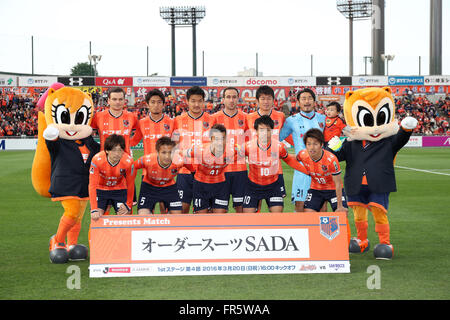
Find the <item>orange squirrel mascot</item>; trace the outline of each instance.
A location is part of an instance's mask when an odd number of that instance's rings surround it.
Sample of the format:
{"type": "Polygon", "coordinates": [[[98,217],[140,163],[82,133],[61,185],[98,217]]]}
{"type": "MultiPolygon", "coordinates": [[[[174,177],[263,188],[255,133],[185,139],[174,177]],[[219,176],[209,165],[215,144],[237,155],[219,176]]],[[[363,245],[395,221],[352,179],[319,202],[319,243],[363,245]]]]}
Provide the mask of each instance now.
{"type": "Polygon", "coordinates": [[[92,157],[101,150],[99,144],[93,140],[90,124],[93,116],[94,110],[93,102],[89,94],[85,93],[78,89],[67,87],[59,83],[54,83],[44,94],[38,102],[37,107],[45,110],[38,113],[38,142],[32,166],[32,184],[37,193],[45,197],[49,197],[54,201],[60,201],[64,211],[59,223],[56,234],[51,237],[49,247],[51,263],[65,263],[69,260],[74,261],[87,259],[88,253],[87,247],[78,243],[81,223],[89,198],[88,188],[89,180],[89,169],[92,157]]]}
{"type": "Polygon", "coordinates": [[[390,229],[388,217],[389,194],[396,191],[396,183],[394,167],[394,160],[398,151],[408,142],[413,130],[417,125],[417,119],[408,116],[402,120],[400,127],[395,117],[395,104],[389,87],[382,88],[366,88],[347,92],[345,97],[344,108],[345,119],[348,126],[344,129],[344,133],[348,138],[342,143],[338,137],[333,137],[328,144],[340,161],[346,161],[346,170],[344,178],[344,184],[348,205],[353,209],[357,236],[350,241],[349,252],[356,253],[369,251],[370,245],[367,235],[368,223],[368,209],[372,212],[375,223],[375,230],[378,235],[379,242],[374,249],[374,255],[376,259],[392,259],[394,248],[390,241],[390,229]]]}

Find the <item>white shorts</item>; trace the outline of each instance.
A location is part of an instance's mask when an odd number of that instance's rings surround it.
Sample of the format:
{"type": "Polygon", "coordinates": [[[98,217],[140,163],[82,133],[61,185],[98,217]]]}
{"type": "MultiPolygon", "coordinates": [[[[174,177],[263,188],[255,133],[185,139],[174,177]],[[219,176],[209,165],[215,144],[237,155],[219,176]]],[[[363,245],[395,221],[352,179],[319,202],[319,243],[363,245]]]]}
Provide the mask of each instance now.
{"type": "Polygon", "coordinates": [[[295,170],[294,173],[292,185],[291,200],[293,202],[302,201],[303,203],[306,199],[311,182],[311,177],[308,175],[302,173],[302,172],[295,170]]]}

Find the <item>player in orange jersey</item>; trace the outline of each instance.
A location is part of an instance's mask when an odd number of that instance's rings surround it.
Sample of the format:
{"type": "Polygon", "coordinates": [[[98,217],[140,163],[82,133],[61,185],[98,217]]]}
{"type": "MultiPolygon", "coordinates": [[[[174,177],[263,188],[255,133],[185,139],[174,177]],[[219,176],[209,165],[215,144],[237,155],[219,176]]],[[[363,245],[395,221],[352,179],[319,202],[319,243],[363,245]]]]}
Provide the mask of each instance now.
{"type": "Polygon", "coordinates": [[[152,214],[156,203],[164,203],[164,207],[168,209],[171,214],[178,214],[182,212],[182,205],[175,178],[182,167],[186,167],[190,170],[195,170],[192,166],[185,163],[180,154],[174,152],[175,142],[168,137],[163,136],[156,141],[155,149],[157,153],[147,154],[135,161],[136,169],[145,169],[146,173],[141,184],[138,206],[138,214],[152,214]]]}
{"type": "Polygon", "coordinates": [[[293,168],[302,172],[306,173],[306,169],[296,160],[294,156],[289,155],[284,144],[278,141],[278,137],[271,134],[275,123],[267,114],[257,119],[254,124],[254,128],[257,134],[257,138],[246,143],[245,148],[245,155],[248,156],[249,167],[248,182],[244,198],[243,211],[245,213],[255,212],[258,206],[258,201],[265,199],[271,213],[272,212],[282,212],[284,204],[282,193],[278,183],[279,169],[280,164],[278,159],[281,159],[293,168]]]}
{"type": "Polygon", "coordinates": [[[91,162],[89,182],[89,196],[91,207],[91,216],[93,220],[98,220],[104,213],[109,205],[112,205],[118,215],[122,215],[131,213],[132,204],[134,192],[134,185],[135,173],[133,160],[130,155],[125,153],[125,140],[123,136],[114,134],[105,139],[104,150],[95,155],[91,162]]]}
{"type": "MultiPolygon", "coordinates": [[[[226,127],[227,146],[232,146],[237,145],[240,149],[244,148],[246,133],[248,133],[247,119],[247,115],[237,108],[239,93],[238,89],[233,87],[228,87],[223,90],[223,99],[224,109],[213,114],[212,124],[222,124],[226,127]]],[[[247,176],[247,168],[245,160],[245,156],[239,156],[235,162],[229,164],[225,169],[225,176],[227,184],[227,191],[228,195],[227,200],[232,194],[233,200],[233,206],[236,212],[242,212],[243,198],[248,177],[247,176]]]]}
{"type": "Polygon", "coordinates": [[[333,211],[346,212],[347,207],[341,175],[341,171],[338,159],[333,153],[323,149],[324,145],[324,136],[320,129],[313,128],[307,131],[304,136],[305,149],[299,152],[297,156],[297,160],[302,162],[311,177],[311,185],[304,204],[305,211],[320,211],[324,203],[329,202],[333,211]]]}
{"type": "Polygon", "coordinates": [[[340,137],[343,130],[346,126],[345,122],[338,116],[341,110],[341,105],[337,102],[333,101],[328,104],[326,108],[326,117],[324,130],[323,132],[326,144],[329,140],[335,136],[340,137]]]}
{"type": "Polygon", "coordinates": [[[210,136],[211,142],[198,146],[194,146],[186,152],[187,157],[191,159],[196,169],[194,176],[193,187],[193,200],[195,213],[207,213],[210,208],[213,213],[226,213],[228,209],[228,203],[229,195],[225,175],[225,168],[236,160],[236,152],[233,145],[229,145],[228,151],[226,148],[227,136],[227,129],[221,124],[215,124],[210,131],[210,136]]]}
{"type": "MultiPolygon", "coordinates": [[[[247,122],[250,133],[250,138],[255,138],[256,132],[254,129],[255,120],[264,115],[268,115],[272,119],[274,123],[274,127],[272,133],[278,139],[280,131],[284,124],[285,120],[285,116],[283,112],[277,111],[274,108],[274,104],[275,96],[274,91],[270,86],[264,85],[258,88],[256,92],[256,98],[258,103],[258,107],[256,111],[247,115],[247,122]]],[[[285,186],[281,162],[279,165],[279,173],[278,182],[280,189],[282,193],[282,197],[286,196],[285,186]]],[[[293,144],[289,137],[288,142],[293,144]]],[[[258,211],[260,208],[259,204],[258,211]]]]}
{"type": "MultiPolygon", "coordinates": [[[[320,211],[327,202],[329,202],[333,211],[348,213],[348,207],[341,177],[341,171],[338,159],[333,153],[323,149],[325,144],[324,135],[320,129],[314,128],[306,132],[303,139],[304,140],[305,148],[297,154],[297,160],[302,162],[311,177],[311,184],[304,203],[304,212],[315,212],[320,211]]],[[[351,229],[347,220],[347,239],[349,245],[351,238],[351,229]]]]}
{"type": "Polygon", "coordinates": [[[145,98],[145,100],[149,108],[149,112],[148,116],[140,120],[139,123],[140,130],[143,137],[144,154],[146,155],[156,152],[155,146],[158,139],[163,136],[171,137],[174,129],[174,120],[163,113],[163,109],[165,101],[165,96],[160,90],[155,89],[148,92],[145,98]]]}
{"type": "Polygon", "coordinates": [[[91,125],[92,129],[97,129],[100,138],[101,150],[103,150],[106,138],[110,135],[115,134],[124,136],[126,145],[125,148],[125,152],[132,156],[130,146],[136,145],[142,139],[142,135],[139,129],[139,124],[137,115],[124,109],[125,105],[125,93],[122,88],[113,88],[108,93],[108,101],[109,109],[94,114],[91,125]]]}
{"type": "MultiPolygon", "coordinates": [[[[197,86],[195,86],[188,89],[186,95],[189,111],[175,118],[173,136],[173,140],[177,142],[179,150],[186,150],[190,148],[194,145],[200,146],[203,143],[209,141],[209,137],[208,132],[211,126],[211,115],[204,111],[205,93],[203,89],[197,86]]],[[[190,209],[193,193],[192,194],[193,182],[193,174],[185,168],[181,168],[178,176],[177,177],[177,183],[183,206],[183,213],[188,213],[190,209]]]]}

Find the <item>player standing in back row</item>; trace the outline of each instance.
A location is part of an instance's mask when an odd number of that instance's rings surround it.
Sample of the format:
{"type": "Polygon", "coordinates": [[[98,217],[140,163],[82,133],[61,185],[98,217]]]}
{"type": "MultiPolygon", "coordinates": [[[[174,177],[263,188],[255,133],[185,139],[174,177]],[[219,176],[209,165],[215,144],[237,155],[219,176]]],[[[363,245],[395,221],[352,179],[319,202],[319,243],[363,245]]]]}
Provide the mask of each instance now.
{"type": "MultiPolygon", "coordinates": [[[[228,87],[223,90],[223,99],[224,109],[213,114],[212,125],[218,124],[222,124],[226,127],[227,146],[233,146],[237,145],[239,148],[243,149],[246,140],[247,124],[247,115],[237,108],[239,93],[238,89],[233,87],[228,87]]],[[[233,206],[236,212],[242,212],[242,207],[244,194],[247,181],[247,168],[244,155],[240,153],[235,162],[229,164],[225,169],[225,175],[227,188],[228,200],[231,194],[233,198],[233,206]]]]}
{"type": "MultiPolygon", "coordinates": [[[[204,112],[205,93],[203,89],[197,86],[194,86],[187,90],[186,97],[189,110],[186,112],[175,118],[173,136],[173,140],[178,143],[177,147],[181,150],[186,150],[190,148],[194,145],[199,146],[205,143],[209,142],[209,130],[211,126],[211,117],[208,113],[204,112]]],[[[193,173],[190,171],[183,167],[177,177],[177,185],[183,206],[182,213],[189,213],[191,203],[193,196],[193,173]]]]}
{"type": "MultiPolygon", "coordinates": [[[[256,138],[256,130],[254,130],[254,124],[257,119],[264,115],[268,116],[273,120],[274,126],[272,131],[272,135],[277,138],[279,137],[280,131],[283,126],[285,122],[285,116],[283,112],[275,111],[274,106],[275,94],[273,89],[267,85],[263,85],[258,88],[256,92],[256,97],[258,104],[258,108],[254,113],[248,114],[247,119],[248,127],[251,134],[250,138],[256,138]]],[[[282,168],[282,166],[279,162],[278,178],[277,182],[279,186],[283,199],[286,195],[285,186],[282,168]]]]}
{"type": "Polygon", "coordinates": [[[139,123],[136,114],[125,110],[125,93],[122,88],[114,88],[108,91],[108,103],[109,107],[108,109],[94,114],[91,125],[92,129],[97,129],[100,140],[101,150],[103,150],[106,138],[113,134],[122,135],[125,140],[125,152],[132,156],[130,147],[138,144],[142,137],[141,131],[139,129],[139,123]]]}
{"type": "MultiPolygon", "coordinates": [[[[285,123],[280,133],[280,141],[284,140],[290,135],[292,135],[296,155],[305,148],[303,137],[308,130],[312,128],[317,128],[323,131],[325,124],[325,116],[315,112],[315,93],[310,89],[307,88],[297,93],[297,98],[300,109],[300,112],[287,118],[285,123]]],[[[298,171],[294,171],[292,186],[292,200],[295,204],[295,212],[304,212],[304,204],[311,182],[311,177],[298,171]]]]}

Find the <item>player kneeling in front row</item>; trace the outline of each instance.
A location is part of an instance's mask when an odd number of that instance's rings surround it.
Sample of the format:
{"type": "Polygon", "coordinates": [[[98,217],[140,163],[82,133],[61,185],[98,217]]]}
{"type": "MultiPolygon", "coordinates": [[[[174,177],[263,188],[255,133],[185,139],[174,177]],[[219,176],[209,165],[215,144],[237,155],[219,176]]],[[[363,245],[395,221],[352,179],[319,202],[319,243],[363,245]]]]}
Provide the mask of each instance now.
{"type": "Polygon", "coordinates": [[[134,169],[134,162],[130,155],[125,152],[125,138],[121,135],[114,134],[106,138],[104,146],[104,150],[95,155],[91,163],[89,182],[89,194],[91,209],[91,216],[94,221],[99,219],[110,205],[113,206],[117,215],[131,214],[132,205],[134,193],[134,182],[136,173],[134,169]]]}
{"type": "MultiPolygon", "coordinates": [[[[323,149],[325,141],[322,131],[314,128],[307,131],[303,137],[304,143],[306,148],[301,151],[297,154],[297,160],[302,162],[308,173],[311,177],[311,185],[304,203],[305,212],[318,212],[326,202],[329,202],[333,211],[342,212],[348,212],[348,208],[345,193],[343,189],[343,184],[341,176],[341,171],[338,159],[333,153],[323,149]]],[[[348,242],[350,242],[350,228],[347,222],[348,242]]]]}
{"type": "Polygon", "coordinates": [[[228,203],[229,195],[225,175],[225,168],[231,163],[236,162],[237,157],[237,153],[235,145],[226,146],[226,128],[221,124],[214,124],[210,131],[210,143],[206,143],[199,146],[194,146],[186,151],[186,155],[187,159],[191,159],[195,168],[193,184],[193,200],[195,213],[207,213],[211,211],[214,213],[226,213],[228,210],[228,203]]]}
{"type": "Polygon", "coordinates": [[[136,170],[144,168],[146,173],[142,181],[139,197],[138,210],[138,215],[144,215],[153,213],[155,205],[162,202],[171,214],[182,214],[182,204],[175,179],[182,167],[193,170],[192,166],[185,164],[181,155],[174,150],[175,142],[168,137],[163,136],[156,141],[156,153],[149,154],[142,157],[135,161],[136,170]]]}
{"type": "Polygon", "coordinates": [[[255,120],[254,125],[257,135],[255,139],[253,139],[245,144],[245,154],[248,158],[249,167],[248,182],[244,197],[243,212],[246,213],[256,212],[260,200],[266,200],[270,212],[282,212],[284,205],[284,198],[278,181],[279,159],[281,159],[294,169],[307,174],[305,167],[296,160],[294,156],[288,154],[285,145],[279,141],[277,136],[272,136],[272,131],[274,127],[274,122],[269,116],[265,115],[255,120]]]}

